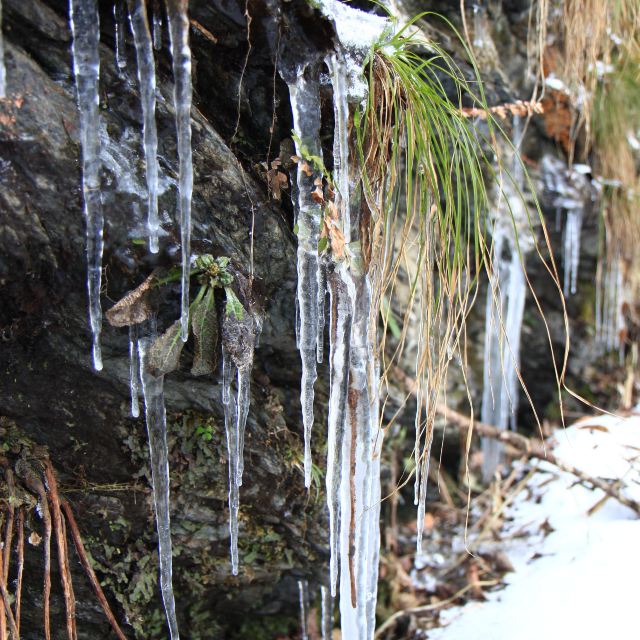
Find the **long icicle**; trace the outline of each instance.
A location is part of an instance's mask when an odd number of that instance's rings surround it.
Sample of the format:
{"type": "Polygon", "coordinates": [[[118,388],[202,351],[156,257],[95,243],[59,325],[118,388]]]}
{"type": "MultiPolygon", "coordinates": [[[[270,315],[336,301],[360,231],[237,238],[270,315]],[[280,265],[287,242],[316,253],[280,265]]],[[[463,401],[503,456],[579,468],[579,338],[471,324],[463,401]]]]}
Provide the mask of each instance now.
{"type": "Polygon", "coordinates": [[[129,345],[130,367],[130,385],[131,413],[132,417],[139,418],[139,407],[138,392],[139,388],[138,384],[140,367],[139,364],[138,341],[138,325],[129,325],[129,345]]]}
{"type": "Polygon", "coordinates": [[[193,173],[191,139],[191,123],[190,119],[192,98],[191,63],[191,52],[189,44],[189,19],[187,14],[188,0],[166,0],[173,63],[174,85],[174,106],[176,115],[177,143],[179,162],[179,198],[181,245],[181,337],[185,343],[188,337],[189,308],[190,248],[191,238],[191,203],[193,187],[193,173]]]}
{"type": "Polygon", "coordinates": [[[2,30],[2,0],[0,0],[0,98],[6,98],[6,69],[4,59],[4,44],[2,30]]]}
{"type": "Polygon", "coordinates": [[[103,229],[104,223],[101,198],[100,183],[99,96],[98,92],[99,72],[99,36],[100,32],[97,0],[70,0],[70,19],[72,34],[72,48],[79,109],[83,178],[84,210],[86,222],[87,281],[89,303],[89,314],[93,345],[93,365],[98,372],[103,368],[100,341],[102,319],[102,312],[100,299],[102,268],[103,242],[103,229]]]}
{"type": "Polygon", "coordinates": [[[145,0],[128,0],[129,5],[130,21],[136,49],[138,74],[143,118],[143,142],[146,170],[146,176],[148,196],[148,213],[147,224],[149,236],[149,248],[152,253],[157,253],[159,249],[158,188],[158,161],[157,157],[158,141],[155,115],[156,101],[156,77],[152,38],[149,25],[145,0]]]}
{"type": "MultiPolygon", "coordinates": [[[[298,200],[296,213],[298,233],[297,268],[298,275],[297,294],[299,321],[298,340],[302,364],[301,397],[304,432],[304,458],[305,486],[310,488],[312,467],[311,450],[311,435],[314,418],[313,406],[314,398],[314,385],[317,378],[316,364],[319,353],[318,348],[318,331],[319,300],[324,297],[324,290],[320,292],[322,280],[318,254],[318,244],[322,209],[312,196],[315,189],[315,181],[322,178],[318,168],[303,169],[302,159],[298,166],[297,185],[298,200]]],[[[296,151],[299,157],[303,158],[305,152],[315,156],[321,156],[320,137],[320,104],[317,71],[305,67],[300,70],[295,82],[289,84],[290,100],[292,108],[294,127],[297,134],[296,151]]]]}
{"type": "Polygon", "coordinates": [[[116,0],[113,9],[115,29],[115,56],[118,73],[122,75],[127,66],[126,53],[126,9],[125,0],[116,0]]]}
{"type": "Polygon", "coordinates": [[[138,340],[143,395],[145,402],[146,425],[148,433],[154,504],[158,536],[160,573],[160,585],[171,637],[172,640],[179,640],[179,637],[172,580],[172,546],[170,526],[170,486],[167,437],[166,414],[164,399],[164,376],[153,376],[149,370],[147,361],[148,351],[151,345],[151,337],[138,340]]]}

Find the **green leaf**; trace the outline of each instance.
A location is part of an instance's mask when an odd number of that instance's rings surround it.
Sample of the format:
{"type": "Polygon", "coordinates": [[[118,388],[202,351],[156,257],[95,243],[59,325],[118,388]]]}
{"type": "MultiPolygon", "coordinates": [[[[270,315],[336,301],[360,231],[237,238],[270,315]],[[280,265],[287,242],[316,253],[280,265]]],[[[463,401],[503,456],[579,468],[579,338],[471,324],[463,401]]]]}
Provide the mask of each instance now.
{"type": "Polygon", "coordinates": [[[212,288],[207,287],[206,292],[193,308],[191,315],[191,326],[195,341],[195,353],[191,373],[197,376],[213,373],[215,369],[215,357],[218,338],[218,320],[215,307],[214,292],[212,288]]]}
{"type": "Polygon", "coordinates": [[[185,343],[181,340],[181,325],[180,320],[177,320],[160,336],[155,339],[149,351],[148,365],[151,373],[155,376],[164,375],[173,371],[178,368],[180,356],[185,343]]]}
{"type": "Polygon", "coordinates": [[[242,320],[244,316],[245,311],[243,306],[237,297],[234,291],[229,287],[225,287],[226,297],[226,313],[227,317],[235,316],[236,320],[242,320]]]}
{"type": "Polygon", "coordinates": [[[328,237],[323,237],[319,239],[318,246],[318,254],[320,254],[327,250],[328,246],[328,237]]]}

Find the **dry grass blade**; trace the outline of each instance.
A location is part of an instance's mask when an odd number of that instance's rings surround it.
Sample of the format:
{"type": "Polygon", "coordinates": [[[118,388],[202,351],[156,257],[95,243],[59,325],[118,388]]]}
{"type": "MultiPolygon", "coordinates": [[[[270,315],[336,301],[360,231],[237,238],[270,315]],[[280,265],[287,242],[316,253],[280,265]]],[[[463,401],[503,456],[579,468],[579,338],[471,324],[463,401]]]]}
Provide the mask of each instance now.
{"type": "Polygon", "coordinates": [[[14,612],[16,626],[19,637],[21,614],[21,608],[22,588],[24,568],[24,524],[25,516],[24,507],[20,506],[18,511],[17,544],[17,552],[18,560],[14,612]]]}

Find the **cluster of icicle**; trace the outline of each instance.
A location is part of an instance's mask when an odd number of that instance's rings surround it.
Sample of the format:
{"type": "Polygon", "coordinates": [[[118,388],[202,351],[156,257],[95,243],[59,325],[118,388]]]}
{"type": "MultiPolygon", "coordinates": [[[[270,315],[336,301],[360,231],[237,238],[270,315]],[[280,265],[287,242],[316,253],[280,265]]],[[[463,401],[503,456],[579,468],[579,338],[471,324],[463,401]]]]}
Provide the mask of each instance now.
{"type": "MultiPolygon", "coordinates": [[[[90,323],[93,339],[93,362],[96,370],[103,369],[100,342],[102,319],[100,298],[104,221],[101,198],[100,122],[99,118],[100,26],[97,0],[70,0],[70,20],[73,38],[72,45],[80,119],[84,201],[87,235],[86,247],[88,270],[87,280],[90,323]]],[[[176,118],[179,165],[179,209],[182,256],[182,339],[186,341],[188,325],[191,213],[191,199],[193,182],[190,115],[191,107],[191,55],[189,45],[189,24],[186,0],[167,0],[166,5],[174,74],[174,103],[176,118]]],[[[129,22],[135,43],[143,118],[143,140],[148,198],[148,230],[150,252],[157,253],[159,245],[157,132],[155,118],[156,96],[156,79],[153,49],[161,47],[161,17],[158,11],[154,12],[152,36],[145,0],[128,0],[129,22]]],[[[126,22],[127,12],[122,0],[118,0],[114,8],[116,31],[116,64],[121,73],[126,67],[126,22]]]]}
{"type": "MultiPolygon", "coordinates": [[[[522,135],[519,118],[514,118],[513,144],[516,150],[512,167],[512,177],[503,181],[499,197],[500,204],[493,222],[492,241],[492,267],[486,301],[483,389],[481,421],[504,429],[511,428],[515,430],[519,391],[520,342],[526,294],[525,263],[531,232],[528,228],[528,218],[523,199],[524,178],[520,159],[517,154],[522,135]]],[[[483,456],[482,471],[484,481],[489,481],[493,476],[502,456],[502,445],[494,439],[484,437],[481,442],[483,456]]]]}
{"type": "Polygon", "coordinates": [[[580,256],[580,245],[582,226],[585,208],[592,195],[591,185],[585,174],[591,170],[587,165],[575,164],[571,169],[567,168],[563,161],[547,154],[543,159],[541,165],[543,179],[546,190],[553,196],[553,205],[556,209],[556,232],[562,228],[562,212],[566,210],[566,221],[564,227],[563,256],[564,273],[563,292],[566,297],[577,293],[578,272],[580,256]]]}
{"type": "MultiPolygon", "coordinates": [[[[84,205],[86,224],[87,281],[90,323],[93,339],[93,363],[96,370],[103,369],[100,342],[102,315],[100,299],[104,221],[101,197],[100,123],[99,117],[100,26],[97,0],[70,0],[70,21],[72,32],[72,48],[79,109],[84,205]]],[[[130,328],[130,342],[132,415],[139,416],[138,397],[138,374],[141,379],[149,441],[154,501],[159,542],[160,574],[161,589],[172,639],[179,639],[172,583],[172,559],[169,508],[169,475],[163,383],[164,376],[154,377],[146,367],[148,350],[155,336],[155,328],[138,341],[137,328],[130,328]]],[[[157,132],[155,118],[156,96],[156,77],[153,48],[160,49],[162,41],[162,19],[158,10],[154,11],[152,35],[145,0],[128,0],[128,7],[118,0],[114,8],[116,31],[116,64],[121,74],[126,67],[126,27],[127,13],[135,44],[143,118],[143,140],[148,198],[148,230],[150,251],[156,253],[159,247],[157,132]]],[[[189,296],[190,234],[191,225],[190,216],[193,178],[191,148],[191,55],[189,45],[189,24],[186,0],[167,0],[166,5],[175,83],[174,95],[179,163],[179,203],[182,250],[182,308],[181,312],[182,340],[187,338],[189,296]]]]}
{"type": "MultiPolygon", "coordinates": [[[[311,195],[322,176],[318,167],[307,170],[299,167],[296,188],[296,224],[298,237],[297,340],[302,362],[301,398],[305,444],[305,485],[311,485],[311,432],[313,424],[313,389],[317,376],[316,363],[322,361],[326,296],[329,295],[329,354],[330,388],[327,436],[326,492],[329,515],[330,552],[329,589],[324,592],[325,600],[336,596],[339,583],[342,636],[356,640],[370,639],[374,636],[379,553],[380,453],[382,434],[379,430],[379,369],[375,354],[375,336],[370,277],[364,266],[359,238],[361,202],[360,169],[349,148],[350,103],[363,99],[360,67],[343,47],[326,58],[333,90],[334,114],[333,179],[340,231],[344,238],[346,249],[344,258],[326,259],[318,253],[323,206],[311,195]]],[[[295,130],[298,136],[296,154],[321,157],[320,132],[320,82],[318,65],[300,67],[289,89],[295,130]]],[[[343,9],[336,3],[324,7],[332,17],[343,9]]],[[[323,617],[323,626],[331,624],[323,617]]],[[[335,17],[340,38],[340,24],[335,17]]]]}

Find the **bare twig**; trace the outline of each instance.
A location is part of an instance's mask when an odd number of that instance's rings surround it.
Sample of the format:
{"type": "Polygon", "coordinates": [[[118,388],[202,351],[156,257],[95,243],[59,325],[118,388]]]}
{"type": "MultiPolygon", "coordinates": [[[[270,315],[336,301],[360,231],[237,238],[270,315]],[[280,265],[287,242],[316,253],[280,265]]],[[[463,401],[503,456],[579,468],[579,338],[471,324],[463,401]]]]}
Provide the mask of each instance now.
{"type": "Polygon", "coordinates": [[[18,640],[18,634],[13,614],[11,610],[11,604],[9,595],[6,586],[6,582],[4,578],[5,573],[4,564],[4,554],[0,554],[0,593],[2,600],[2,608],[4,611],[0,611],[3,615],[0,627],[0,633],[6,637],[5,616],[8,622],[12,640],[18,640]]]}
{"type": "Polygon", "coordinates": [[[64,524],[60,507],[60,501],[54,471],[49,461],[45,466],[45,475],[48,488],[48,492],[53,518],[54,529],[56,536],[58,552],[58,559],[65,602],[67,633],[69,640],[76,640],[77,634],[75,619],[75,600],[70,569],[69,569],[67,544],[64,529],[64,524]]]}
{"type": "Polygon", "coordinates": [[[78,526],[70,506],[64,499],[60,504],[66,518],[75,547],[82,565],[89,579],[100,604],[111,626],[119,640],[127,640],[118,623],[108,603],[94,570],[90,562],[82,540],[78,526]]]}

